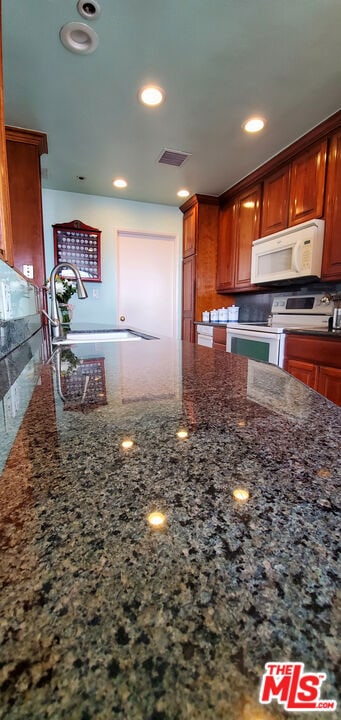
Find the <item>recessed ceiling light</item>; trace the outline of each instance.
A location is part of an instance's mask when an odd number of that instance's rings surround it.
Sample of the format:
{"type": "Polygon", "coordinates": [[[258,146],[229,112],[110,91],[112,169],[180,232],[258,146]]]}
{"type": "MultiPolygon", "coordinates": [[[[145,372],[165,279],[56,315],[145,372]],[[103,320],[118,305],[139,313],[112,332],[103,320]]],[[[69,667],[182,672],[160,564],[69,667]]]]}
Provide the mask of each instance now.
{"type": "Polygon", "coordinates": [[[122,178],[116,178],[112,183],[114,187],[122,189],[127,187],[127,182],[122,178]]]}
{"type": "Polygon", "coordinates": [[[188,197],[190,193],[189,192],[187,189],[182,189],[177,192],[177,195],[182,198],[187,197],[188,197]]]}
{"type": "Polygon", "coordinates": [[[69,22],[62,27],[59,34],[60,35],[60,39],[65,48],[72,52],[80,54],[90,54],[94,52],[98,45],[99,39],[96,31],[85,23],[79,22],[69,22]]]}
{"type": "Polygon", "coordinates": [[[165,97],[165,92],[162,88],[155,86],[149,85],[151,86],[145,86],[140,89],[138,95],[139,101],[143,104],[154,107],[160,105],[164,101],[165,97]]]}
{"type": "Polygon", "coordinates": [[[242,126],[245,131],[251,133],[258,132],[263,129],[265,125],[265,119],[259,116],[254,116],[245,121],[242,126]]]}

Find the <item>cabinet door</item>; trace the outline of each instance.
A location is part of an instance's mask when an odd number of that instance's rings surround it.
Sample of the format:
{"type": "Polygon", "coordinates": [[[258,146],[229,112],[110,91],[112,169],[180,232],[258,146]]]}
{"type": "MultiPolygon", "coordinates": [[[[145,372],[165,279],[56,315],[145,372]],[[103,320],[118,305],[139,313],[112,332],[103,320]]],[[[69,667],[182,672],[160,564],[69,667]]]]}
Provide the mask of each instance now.
{"type": "Polygon", "coordinates": [[[185,258],[196,253],[196,248],[197,224],[197,205],[195,205],[185,212],[183,220],[183,257],[185,258]]]}
{"type": "Polygon", "coordinates": [[[216,325],[213,329],[213,348],[226,352],[226,327],[216,327],[216,325]]]}
{"type": "Polygon", "coordinates": [[[286,363],[285,368],[289,373],[310,387],[316,390],[317,376],[317,366],[313,363],[297,360],[293,360],[289,359],[286,363]]]}
{"type": "Polygon", "coordinates": [[[0,175],[0,258],[6,260],[9,264],[13,265],[12,234],[11,227],[10,204],[8,185],[7,161],[5,137],[4,118],[3,72],[2,67],[2,52],[1,29],[1,0],[0,1],[0,148],[1,168],[0,175]]]}
{"type": "Polygon", "coordinates": [[[260,203],[261,191],[260,184],[238,198],[236,217],[235,246],[236,257],[235,262],[235,277],[234,286],[236,290],[253,288],[254,290],[256,286],[251,286],[251,260],[252,244],[253,240],[259,237],[260,217],[260,203]]]}
{"type": "Polygon", "coordinates": [[[323,215],[326,160],[327,141],[323,140],[310,148],[303,153],[293,161],[291,169],[289,211],[289,226],[295,225],[308,220],[321,217],[323,215]]]}
{"type": "Polygon", "coordinates": [[[234,204],[220,209],[219,220],[218,248],[217,253],[217,289],[218,291],[231,289],[234,285],[235,257],[235,213],[236,209],[234,204]]]}
{"type": "Polygon", "coordinates": [[[262,237],[282,230],[286,228],[288,223],[289,188],[290,170],[289,166],[285,166],[284,168],[268,177],[264,182],[263,189],[262,216],[260,236],[262,237]]]}
{"type": "Polygon", "coordinates": [[[194,255],[193,255],[183,261],[183,277],[182,290],[183,294],[182,301],[182,339],[187,340],[191,342],[195,342],[194,324],[195,306],[195,273],[196,259],[194,255]]]}
{"type": "Polygon", "coordinates": [[[341,369],[329,367],[320,366],[319,371],[317,385],[317,391],[341,407],[341,369]]]}
{"type": "Polygon", "coordinates": [[[322,271],[322,279],[327,280],[341,280],[341,129],[332,139],[329,150],[327,174],[326,197],[325,224],[325,232],[322,271]]]}
{"type": "Polygon", "coordinates": [[[17,128],[6,127],[6,140],[8,167],[8,173],[13,241],[14,265],[19,271],[23,272],[23,265],[33,265],[33,283],[41,287],[45,284],[46,278],[43,230],[41,184],[40,167],[40,154],[47,152],[47,139],[44,133],[17,128]]]}

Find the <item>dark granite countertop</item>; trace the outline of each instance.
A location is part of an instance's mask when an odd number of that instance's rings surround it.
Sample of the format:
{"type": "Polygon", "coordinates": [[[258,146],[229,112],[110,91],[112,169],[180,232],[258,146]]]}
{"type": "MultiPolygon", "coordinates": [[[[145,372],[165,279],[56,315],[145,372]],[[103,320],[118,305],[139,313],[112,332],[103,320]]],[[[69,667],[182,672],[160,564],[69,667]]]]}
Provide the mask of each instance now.
{"type": "MultiPolygon", "coordinates": [[[[266,661],[304,662],[307,670],[327,673],[321,697],[337,699],[340,640],[340,606],[337,602],[340,486],[340,409],[278,368],[191,344],[144,340],[138,343],[86,345],[60,349],[61,357],[41,367],[41,374],[3,470],[0,501],[1,554],[0,647],[0,719],[136,720],[272,720],[289,716],[276,701],[264,707],[258,703],[260,682],[266,661]],[[147,516],[157,510],[167,518],[163,529],[151,529],[147,516]],[[250,494],[246,501],[235,500],[232,492],[239,487],[250,494]],[[55,370],[60,367],[62,375],[58,394],[55,370]],[[122,441],[130,439],[133,446],[123,449],[122,441]],[[178,430],[187,430],[187,438],[178,438],[178,430]]],[[[323,714],[311,712],[308,717],[317,720],[323,714]]],[[[292,715],[306,720],[307,712],[292,715]]],[[[336,710],[326,716],[336,720],[336,710]]]]}

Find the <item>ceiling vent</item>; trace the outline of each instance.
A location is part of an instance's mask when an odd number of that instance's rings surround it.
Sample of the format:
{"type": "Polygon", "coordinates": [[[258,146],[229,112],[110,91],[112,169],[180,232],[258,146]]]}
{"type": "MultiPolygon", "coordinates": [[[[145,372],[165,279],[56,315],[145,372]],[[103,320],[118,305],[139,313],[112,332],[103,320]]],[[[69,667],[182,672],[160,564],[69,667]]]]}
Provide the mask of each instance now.
{"type": "Polygon", "coordinates": [[[176,151],[168,149],[164,149],[158,159],[159,163],[168,165],[176,167],[182,167],[187,160],[188,160],[192,153],[188,153],[180,151],[176,151]]]}

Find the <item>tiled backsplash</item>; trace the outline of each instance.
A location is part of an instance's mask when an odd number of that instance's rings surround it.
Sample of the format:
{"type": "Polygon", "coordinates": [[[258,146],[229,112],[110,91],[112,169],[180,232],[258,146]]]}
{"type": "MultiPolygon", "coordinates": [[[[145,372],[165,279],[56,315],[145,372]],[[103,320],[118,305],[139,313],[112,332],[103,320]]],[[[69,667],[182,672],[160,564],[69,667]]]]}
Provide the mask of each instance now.
{"type": "Polygon", "coordinates": [[[27,281],[12,268],[0,259],[0,358],[4,356],[27,339],[40,327],[41,323],[39,309],[39,294],[37,288],[27,281]]]}

